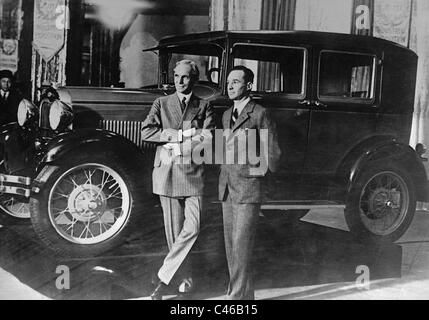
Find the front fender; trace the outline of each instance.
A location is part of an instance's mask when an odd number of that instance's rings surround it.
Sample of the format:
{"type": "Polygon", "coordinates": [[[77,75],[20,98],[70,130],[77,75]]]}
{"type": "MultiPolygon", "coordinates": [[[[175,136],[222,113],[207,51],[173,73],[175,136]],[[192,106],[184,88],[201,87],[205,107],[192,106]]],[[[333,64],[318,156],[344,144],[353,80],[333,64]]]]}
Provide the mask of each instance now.
{"type": "Polygon", "coordinates": [[[101,129],[86,128],[88,129],[80,129],[58,135],[47,144],[45,148],[45,154],[39,163],[37,171],[41,170],[45,164],[54,163],[66,158],[68,154],[79,152],[97,152],[114,151],[119,157],[128,158],[142,158],[144,153],[132,142],[121,135],[101,129]]]}
{"type": "Polygon", "coordinates": [[[16,123],[9,123],[0,127],[0,155],[2,160],[4,160],[4,165],[7,173],[20,172],[23,170],[31,172],[34,167],[36,152],[35,144],[36,138],[36,133],[21,127],[16,123]]]}

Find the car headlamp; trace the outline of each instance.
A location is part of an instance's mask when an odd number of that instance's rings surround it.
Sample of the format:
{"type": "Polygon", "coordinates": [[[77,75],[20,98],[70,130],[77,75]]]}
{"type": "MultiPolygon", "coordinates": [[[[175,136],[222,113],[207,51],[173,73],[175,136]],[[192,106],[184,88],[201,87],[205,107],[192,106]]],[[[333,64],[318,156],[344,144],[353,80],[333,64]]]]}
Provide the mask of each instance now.
{"type": "Polygon", "coordinates": [[[22,127],[33,120],[34,118],[37,122],[39,111],[37,107],[27,99],[22,99],[18,107],[17,116],[18,124],[22,127]]]}
{"type": "Polygon", "coordinates": [[[52,130],[64,130],[72,124],[73,118],[73,111],[71,106],[59,100],[55,100],[52,104],[50,108],[49,115],[49,120],[50,126],[52,130]]]}

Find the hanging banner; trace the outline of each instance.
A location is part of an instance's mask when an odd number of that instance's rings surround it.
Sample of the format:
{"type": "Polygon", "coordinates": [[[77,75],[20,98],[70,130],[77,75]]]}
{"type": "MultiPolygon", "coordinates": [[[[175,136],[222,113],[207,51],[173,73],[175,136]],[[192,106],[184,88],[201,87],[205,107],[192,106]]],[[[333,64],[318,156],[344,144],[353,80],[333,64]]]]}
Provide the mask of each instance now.
{"type": "Polygon", "coordinates": [[[18,67],[18,41],[13,39],[1,39],[0,42],[0,48],[1,46],[0,55],[0,70],[4,69],[8,69],[14,73],[17,71],[18,67]]]}
{"type": "Polygon", "coordinates": [[[65,31],[67,26],[68,12],[66,5],[65,0],[35,0],[34,15],[34,37],[33,44],[38,53],[41,55],[46,62],[50,61],[62,48],[65,43],[65,31]]]}
{"type": "Polygon", "coordinates": [[[374,0],[354,0],[352,9],[353,9],[352,15],[353,19],[352,18],[351,34],[366,35],[371,36],[373,33],[374,4],[374,0]]]}
{"type": "Polygon", "coordinates": [[[408,46],[410,28],[412,0],[376,0],[374,6],[374,36],[393,41],[404,46],[408,46]]]}
{"type": "Polygon", "coordinates": [[[0,0],[0,24],[1,38],[10,39],[19,39],[20,37],[22,22],[21,15],[22,17],[21,4],[22,0],[0,0]]]}

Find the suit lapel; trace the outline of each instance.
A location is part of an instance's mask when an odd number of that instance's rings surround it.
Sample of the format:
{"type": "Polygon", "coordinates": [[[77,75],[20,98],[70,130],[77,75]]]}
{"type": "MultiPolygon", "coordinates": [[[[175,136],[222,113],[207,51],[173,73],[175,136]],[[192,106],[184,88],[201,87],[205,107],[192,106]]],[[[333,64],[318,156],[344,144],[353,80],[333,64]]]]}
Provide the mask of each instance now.
{"type": "Polygon", "coordinates": [[[243,109],[234,125],[232,129],[233,133],[235,131],[247,121],[250,117],[250,115],[253,111],[255,103],[251,100],[252,101],[249,101],[243,109]]]}
{"type": "Polygon", "coordinates": [[[233,108],[230,108],[225,111],[225,115],[226,123],[223,123],[224,127],[224,129],[230,129],[231,127],[231,117],[233,108]]]}
{"type": "Polygon", "coordinates": [[[180,128],[181,123],[182,119],[182,113],[179,98],[177,94],[176,93],[171,95],[169,100],[168,103],[168,109],[171,114],[172,118],[172,123],[174,124],[178,124],[177,129],[180,128]]]}
{"type": "Polygon", "coordinates": [[[194,119],[197,114],[199,110],[199,101],[193,94],[181,118],[181,121],[180,126],[181,128],[184,122],[187,126],[182,128],[185,130],[190,129],[192,120],[194,119]]]}

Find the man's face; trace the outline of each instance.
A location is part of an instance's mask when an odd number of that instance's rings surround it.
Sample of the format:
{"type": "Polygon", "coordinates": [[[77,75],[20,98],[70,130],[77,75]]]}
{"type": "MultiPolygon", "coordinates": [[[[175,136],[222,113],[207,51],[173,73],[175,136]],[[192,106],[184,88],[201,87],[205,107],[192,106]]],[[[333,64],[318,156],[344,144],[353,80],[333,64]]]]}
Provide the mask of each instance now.
{"type": "Polygon", "coordinates": [[[2,89],[4,91],[9,91],[9,90],[11,86],[11,80],[8,78],[1,78],[0,81],[0,89],[2,89]]]}
{"type": "Polygon", "coordinates": [[[231,100],[240,100],[248,96],[250,92],[252,87],[252,83],[248,82],[246,84],[246,82],[244,78],[244,71],[240,70],[234,70],[229,73],[227,80],[227,83],[228,95],[231,100]]]}
{"type": "Polygon", "coordinates": [[[191,66],[183,64],[181,64],[176,67],[174,71],[174,79],[176,91],[183,94],[190,94],[195,83],[195,79],[191,74],[191,66]]]}

